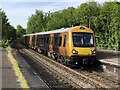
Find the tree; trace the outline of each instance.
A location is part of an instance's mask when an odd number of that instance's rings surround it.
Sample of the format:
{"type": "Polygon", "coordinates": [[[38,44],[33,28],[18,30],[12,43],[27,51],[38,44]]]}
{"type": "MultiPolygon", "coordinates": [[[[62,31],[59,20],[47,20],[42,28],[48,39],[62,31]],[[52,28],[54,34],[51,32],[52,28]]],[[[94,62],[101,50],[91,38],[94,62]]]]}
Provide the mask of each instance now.
{"type": "Polygon", "coordinates": [[[65,25],[64,23],[65,27],[70,27],[74,26],[75,22],[75,17],[77,16],[74,15],[75,11],[75,8],[74,7],[70,7],[68,8],[63,10],[62,15],[63,15],[63,19],[65,23],[65,25]]]}
{"type": "Polygon", "coordinates": [[[95,18],[99,15],[99,10],[100,12],[99,7],[100,5],[96,2],[87,2],[89,3],[84,3],[82,4],[77,8],[75,14],[76,12],[76,20],[82,22],[80,24],[91,28],[92,30],[94,26],[93,27],[93,22],[95,18]]]}
{"type": "Polygon", "coordinates": [[[79,7],[75,8],[74,7],[70,7],[66,9],[57,11],[52,13],[51,12],[43,13],[42,11],[38,10],[36,10],[35,14],[32,15],[29,19],[27,25],[27,33],[32,33],[46,31],[57,29],[65,27],[69,27],[77,25],[81,25],[89,27],[94,31],[95,35],[96,36],[97,36],[96,40],[97,46],[98,48],[111,49],[120,49],[120,13],[120,2],[115,1],[113,2],[106,2],[102,4],[100,4],[96,2],[90,2],[82,3],[79,7]]]}
{"type": "Polygon", "coordinates": [[[22,35],[26,34],[26,30],[22,27],[23,26],[17,25],[17,36],[19,39],[22,35]]]}
{"type": "Polygon", "coordinates": [[[44,30],[42,31],[48,31],[50,29],[48,28],[49,24],[48,21],[49,23],[50,18],[51,19],[52,14],[49,10],[49,12],[46,12],[44,15],[44,24],[43,22],[44,30]],[[48,22],[48,25],[47,24],[48,22]]]}
{"type": "Polygon", "coordinates": [[[58,12],[55,12],[51,14],[51,18],[49,20],[46,25],[47,29],[47,30],[51,30],[58,29],[62,27],[63,27],[62,14],[62,12],[60,11],[56,11],[58,12]]]}
{"type": "Polygon", "coordinates": [[[9,43],[13,42],[16,38],[16,30],[13,26],[12,27],[8,21],[7,15],[5,13],[1,8],[0,11],[0,26],[1,24],[0,29],[0,33],[2,34],[2,38],[1,36],[0,39],[1,43],[2,41],[1,46],[6,47],[9,43]]]}
{"type": "Polygon", "coordinates": [[[3,12],[1,8],[0,10],[0,18],[2,22],[1,25],[2,25],[0,29],[0,32],[2,32],[2,38],[0,39],[8,39],[6,38],[7,34],[6,36],[7,33],[8,28],[7,30],[8,27],[6,27],[10,25],[9,24],[8,19],[4,11],[3,12]]]}
{"type": "Polygon", "coordinates": [[[37,11],[36,9],[35,14],[32,15],[29,19],[27,25],[27,33],[32,33],[44,31],[44,23],[43,25],[44,21],[44,16],[42,11],[38,10],[37,11]]]}
{"type": "Polygon", "coordinates": [[[99,39],[97,43],[98,45],[102,45],[103,48],[110,49],[118,49],[118,39],[119,41],[118,37],[118,33],[120,29],[119,27],[120,27],[119,25],[120,21],[119,22],[120,18],[120,12],[119,14],[120,3],[116,2],[105,2],[100,8],[100,13],[98,17],[96,19],[94,23],[95,27],[96,31],[97,29],[97,34],[99,35],[99,39]]]}
{"type": "Polygon", "coordinates": [[[119,44],[120,46],[119,42],[120,38],[119,40],[120,34],[119,35],[120,31],[120,2],[113,2],[111,6],[112,7],[111,10],[111,20],[109,26],[109,48],[115,49],[119,50],[117,49],[120,49],[119,44]]]}

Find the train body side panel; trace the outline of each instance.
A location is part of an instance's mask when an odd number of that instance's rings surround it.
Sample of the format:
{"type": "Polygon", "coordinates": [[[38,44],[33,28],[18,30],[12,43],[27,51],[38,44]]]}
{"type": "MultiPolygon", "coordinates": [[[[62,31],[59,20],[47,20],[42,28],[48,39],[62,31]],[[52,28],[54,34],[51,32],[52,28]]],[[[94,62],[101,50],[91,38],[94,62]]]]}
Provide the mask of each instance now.
{"type": "Polygon", "coordinates": [[[58,50],[59,48],[59,50],[58,54],[61,55],[63,55],[64,51],[63,52],[63,47],[64,35],[65,34],[61,33],[60,32],[59,37],[61,37],[61,39],[60,44],[58,50]]]}
{"type": "Polygon", "coordinates": [[[49,42],[50,34],[46,34],[48,35],[37,35],[37,39],[33,41],[38,42],[36,44],[37,48],[38,48],[45,51],[49,51],[49,42]]]}
{"type": "Polygon", "coordinates": [[[49,39],[50,37],[49,48],[49,52],[53,52],[53,40],[54,34],[50,34],[50,35],[49,39]]]}
{"type": "Polygon", "coordinates": [[[31,48],[33,43],[33,41],[32,43],[33,35],[30,35],[30,37],[29,44],[31,48]]]}

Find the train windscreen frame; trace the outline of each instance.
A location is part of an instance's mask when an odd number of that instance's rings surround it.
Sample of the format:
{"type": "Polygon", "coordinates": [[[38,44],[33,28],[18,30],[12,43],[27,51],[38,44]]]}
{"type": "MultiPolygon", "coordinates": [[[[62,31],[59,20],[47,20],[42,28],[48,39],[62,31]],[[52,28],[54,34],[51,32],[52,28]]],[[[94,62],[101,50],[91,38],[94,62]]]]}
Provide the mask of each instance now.
{"type": "Polygon", "coordinates": [[[77,32],[73,32],[72,34],[73,42],[74,47],[94,47],[94,40],[93,33],[77,32]]]}

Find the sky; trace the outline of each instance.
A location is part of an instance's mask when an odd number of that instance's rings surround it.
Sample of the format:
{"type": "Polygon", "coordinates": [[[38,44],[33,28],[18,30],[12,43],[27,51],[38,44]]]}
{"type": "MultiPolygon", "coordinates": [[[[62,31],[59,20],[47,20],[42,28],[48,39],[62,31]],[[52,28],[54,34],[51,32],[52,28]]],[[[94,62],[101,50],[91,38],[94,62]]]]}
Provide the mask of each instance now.
{"type": "MultiPolygon", "coordinates": [[[[62,10],[72,6],[76,8],[82,3],[90,1],[96,1],[100,3],[103,3],[105,1],[114,1],[112,0],[59,0],[61,1],[57,0],[8,0],[10,1],[6,0],[0,0],[0,8],[2,8],[2,10],[6,13],[7,17],[9,20],[10,24],[14,26],[16,28],[17,25],[20,25],[25,28],[27,27],[28,18],[33,14],[34,14],[36,9],[41,10],[44,12],[49,12],[47,11],[54,12],[60,10],[62,10]]],[[[119,1],[120,1],[120,0],[116,0],[119,1]]]]}

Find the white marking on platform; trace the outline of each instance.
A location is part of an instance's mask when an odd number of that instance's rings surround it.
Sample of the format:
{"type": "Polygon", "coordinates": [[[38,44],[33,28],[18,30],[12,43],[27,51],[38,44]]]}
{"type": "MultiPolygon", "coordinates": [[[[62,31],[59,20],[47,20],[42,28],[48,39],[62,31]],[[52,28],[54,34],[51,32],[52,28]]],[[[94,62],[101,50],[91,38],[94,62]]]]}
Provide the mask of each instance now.
{"type": "Polygon", "coordinates": [[[112,65],[119,66],[120,68],[120,65],[118,61],[118,57],[117,59],[115,58],[116,59],[112,58],[114,59],[101,59],[100,61],[104,63],[106,63],[112,65]],[[113,60],[114,60],[114,61],[113,62],[113,60]]]}

